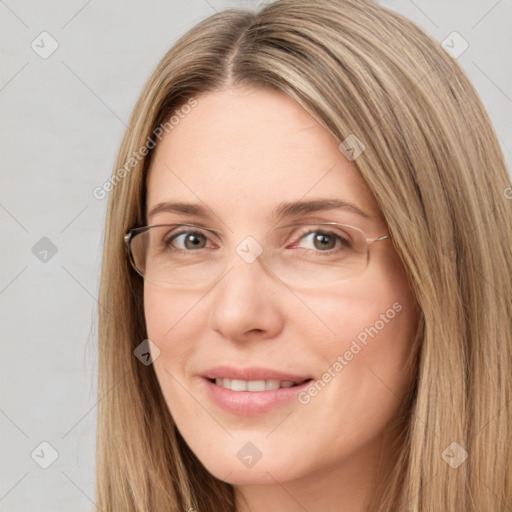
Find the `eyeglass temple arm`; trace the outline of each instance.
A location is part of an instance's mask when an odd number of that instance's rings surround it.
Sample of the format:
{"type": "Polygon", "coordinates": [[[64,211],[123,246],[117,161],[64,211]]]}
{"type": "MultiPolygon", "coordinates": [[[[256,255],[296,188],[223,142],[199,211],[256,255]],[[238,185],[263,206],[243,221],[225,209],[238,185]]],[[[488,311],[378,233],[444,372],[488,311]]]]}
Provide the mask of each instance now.
{"type": "Polygon", "coordinates": [[[389,238],[390,239],[391,239],[391,235],[387,234],[388,235],[385,235],[378,237],[374,239],[367,239],[368,244],[369,243],[372,243],[377,241],[381,241],[389,238]]]}

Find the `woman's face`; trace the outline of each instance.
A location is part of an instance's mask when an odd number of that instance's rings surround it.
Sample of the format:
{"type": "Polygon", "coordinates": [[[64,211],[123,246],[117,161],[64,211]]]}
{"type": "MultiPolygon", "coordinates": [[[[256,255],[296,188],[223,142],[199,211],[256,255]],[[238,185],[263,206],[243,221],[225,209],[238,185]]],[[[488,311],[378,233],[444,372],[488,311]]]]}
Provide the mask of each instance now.
{"type": "MultiPolygon", "coordinates": [[[[294,223],[337,222],[359,227],[371,240],[389,232],[373,196],[330,134],[296,103],[281,93],[267,90],[234,88],[196,97],[197,105],[185,111],[159,144],[150,169],[147,200],[148,214],[160,203],[189,203],[205,210],[207,216],[163,208],[148,217],[148,225],[188,223],[218,230],[222,238],[194,236],[175,238],[173,247],[185,251],[210,251],[216,265],[202,260],[201,277],[217,267],[222,270],[216,280],[195,282],[194,286],[162,287],[145,281],[144,302],[148,338],[153,342],[154,368],[167,404],[181,435],[206,468],[217,478],[235,484],[289,482],[323,474],[346,475],[348,468],[368,474],[384,441],[383,430],[394,417],[411,384],[411,372],[404,370],[417,326],[416,304],[400,261],[390,239],[370,244],[368,265],[362,274],[336,282],[318,280],[310,272],[313,267],[323,267],[321,251],[326,250],[310,236],[284,238],[282,256],[289,256],[289,265],[308,254],[307,274],[296,275],[297,281],[285,281],[265,267],[263,256],[258,257],[269,229],[294,223]],[[296,387],[262,391],[230,391],[210,382],[206,376],[251,381],[310,381],[296,387]],[[348,202],[366,213],[366,217],[350,207],[310,211],[297,209],[280,219],[272,217],[274,210],[285,203],[328,200],[348,202]]],[[[193,268],[179,268],[190,278],[193,268]]]]}

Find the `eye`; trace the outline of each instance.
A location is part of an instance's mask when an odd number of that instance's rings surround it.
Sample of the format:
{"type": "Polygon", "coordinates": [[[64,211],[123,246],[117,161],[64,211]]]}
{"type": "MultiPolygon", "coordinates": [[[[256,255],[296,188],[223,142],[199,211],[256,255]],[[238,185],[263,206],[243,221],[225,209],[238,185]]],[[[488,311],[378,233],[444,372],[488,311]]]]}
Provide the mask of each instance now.
{"type": "Polygon", "coordinates": [[[204,243],[208,240],[208,237],[202,232],[195,230],[182,230],[177,233],[172,232],[165,236],[163,241],[164,245],[172,249],[185,251],[197,249],[201,249],[205,247],[204,243]]]}
{"type": "MultiPolygon", "coordinates": [[[[310,245],[303,248],[324,252],[332,251],[335,249],[341,250],[351,248],[351,244],[349,239],[331,231],[327,231],[318,229],[312,229],[301,235],[299,240],[303,241],[301,245],[310,245]]],[[[300,243],[296,242],[293,247],[297,247],[300,243]]]]}

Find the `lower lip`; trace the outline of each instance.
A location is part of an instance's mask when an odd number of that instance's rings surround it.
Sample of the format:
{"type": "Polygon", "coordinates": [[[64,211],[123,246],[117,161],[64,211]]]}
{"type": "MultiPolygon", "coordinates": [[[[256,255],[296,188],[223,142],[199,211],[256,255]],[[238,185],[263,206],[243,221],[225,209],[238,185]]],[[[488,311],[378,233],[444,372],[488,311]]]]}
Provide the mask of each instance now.
{"type": "Polygon", "coordinates": [[[240,415],[257,415],[268,411],[281,404],[291,401],[313,381],[310,380],[296,386],[265,391],[235,391],[229,390],[212,382],[206,378],[202,378],[205,383],[207,392],[212,401],[225,410],[240,415]]]}

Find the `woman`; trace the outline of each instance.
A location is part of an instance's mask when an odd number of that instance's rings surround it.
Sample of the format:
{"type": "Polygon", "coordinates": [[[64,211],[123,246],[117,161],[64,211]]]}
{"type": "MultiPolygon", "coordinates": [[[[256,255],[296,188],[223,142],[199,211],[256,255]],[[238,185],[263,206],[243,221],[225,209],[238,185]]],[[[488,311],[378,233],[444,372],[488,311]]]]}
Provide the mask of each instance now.
{"type": "Polygon", "coordinates": [[[112,179],[106,225],[101,286],[97,504],[101,510],[146,511],[175,510],[258,512],[263,510],[430,511],[506,511],[512,506],[510,459],[512,363],[512,220],[509,177],[491,123],[466,75],[435,41],[402,16],[363,0],[279,0],[255,14],[234,10],[217,13],[194,27],[165,55],[143,89],[122,142],[112,179]]]}

